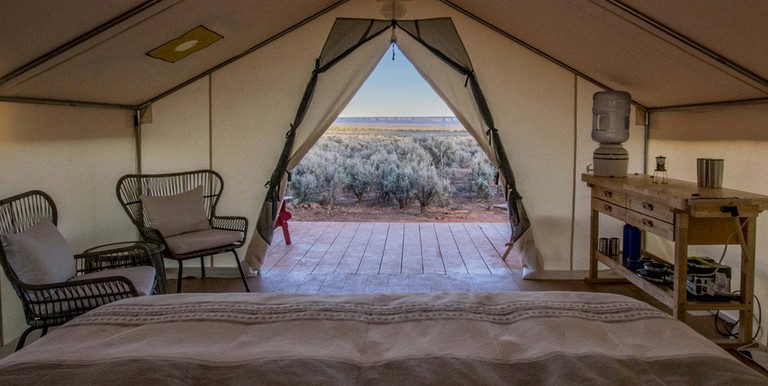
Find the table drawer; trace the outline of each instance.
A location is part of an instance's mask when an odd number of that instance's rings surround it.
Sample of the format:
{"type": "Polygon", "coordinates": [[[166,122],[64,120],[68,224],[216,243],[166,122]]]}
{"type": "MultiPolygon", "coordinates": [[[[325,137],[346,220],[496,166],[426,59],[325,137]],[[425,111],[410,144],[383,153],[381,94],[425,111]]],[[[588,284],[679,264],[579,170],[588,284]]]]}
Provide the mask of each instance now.
{"type": "Polygon", "coordinates": [[[644,231],[655,234],[670,240],[674,240],[674,228],[673,224],[630,210],[626,210],[626,222],[639,228],[644,231]]]}
{"type": "Polygon", "coordinates": [[[592,202],[592,208],[597,211],[625,222],[627,210],[623,207],[610,202],[601,200],[593,197],[592,202]]]}
{"type": "Polygon", "coordinates": [[[593,196],[595,198],[613,203],[626,208],[626,203],[627,197],[626,193],[598,186],[594,186],[592,190],[593,196]]]}
{"type": "Polygon", "coordinates": [[[670,206],[664,203],[647,199],[642,196],[629,196],[627,199],[627,208],[642,214],[670,223],[674,223],[674,214],[672,211],[670,206]]]}

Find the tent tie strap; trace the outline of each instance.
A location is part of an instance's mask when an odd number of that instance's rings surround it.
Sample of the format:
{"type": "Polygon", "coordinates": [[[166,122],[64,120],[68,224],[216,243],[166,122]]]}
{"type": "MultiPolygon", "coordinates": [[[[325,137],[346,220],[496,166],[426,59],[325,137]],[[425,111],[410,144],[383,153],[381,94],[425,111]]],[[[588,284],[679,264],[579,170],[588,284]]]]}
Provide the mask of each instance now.
{"type": "Polygon", "coordinates": [[[285,139],[287,139],[294,134],[295,130],[294,124],[292,122],[290,125],[290,129],[286,132],[285,137],[285,139]]]}
{"type": "MultiPolygon", "coordinates": [[[[492,145],[493,141],[493,138],[492,133],[498,133],[498,129],[494,128],[496,127],[492,127],[487,130],[486,130],[485,134],[488,140],[488,144],[491,145],[492,145]]],[[[496,152],[496,150],[494,147],[494,152],[496,152]]]]}

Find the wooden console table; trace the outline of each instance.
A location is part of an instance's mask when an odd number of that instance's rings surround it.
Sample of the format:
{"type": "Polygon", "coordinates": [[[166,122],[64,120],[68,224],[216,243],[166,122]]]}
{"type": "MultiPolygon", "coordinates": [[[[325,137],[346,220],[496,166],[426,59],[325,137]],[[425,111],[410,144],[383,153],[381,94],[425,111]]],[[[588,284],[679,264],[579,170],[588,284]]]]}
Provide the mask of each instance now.
{"type": "MultiPolygon", "coordinates": [[[[628,281],[636,285],[671,309],[673,316],[685,322],[687,311],[704,310],[734,310],[739,312],[740,322],[739,340],[722,339],[716,342],[725,346],[738,346],[751,342],[753,327],[753,304],[755,257],[756,221],[760,212],[768,208],[768,196],[722,188],[717,189],[700,187],[695,183],[670,179],[668,184],[655,184],[649,175],[630,175],[621,178],[599,177],[589,174],[582,174],[582,180],[592,189],[591,202],[590,261],[588,282],[597,283],[617,280],[598,277],[598,262],[603,263],[628,281]],[[652,233],[674,242],[674,255],[666,259],[674,265],[674,276],[671,288],[648,281],[628,269],[618,260],[598,252],[599,226],[600,213],[638,227],[645,233],[652,233]],[[727,243],[741,245],[741,263],[738,271],[732,266],[732,277],[740,276],[739,297],[732,301],[709,302],[689,300],[686,287],[688,250],[688,245],[723,245],[727,243]]],[[[659,259],[643,251],[643,255],[659,259]]]]}

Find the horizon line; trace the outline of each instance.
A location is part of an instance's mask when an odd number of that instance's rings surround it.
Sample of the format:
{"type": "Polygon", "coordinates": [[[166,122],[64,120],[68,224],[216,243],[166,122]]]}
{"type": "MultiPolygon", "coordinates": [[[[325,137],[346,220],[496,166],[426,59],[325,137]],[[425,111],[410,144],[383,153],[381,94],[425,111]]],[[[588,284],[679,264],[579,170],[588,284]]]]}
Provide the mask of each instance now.
{"type": "Polygon", "coordinates": [[[457,117],[454,115],[357,115],[353,116],[339,116],[335,119],[344,118],[446,118],[448,117],[453,118],[457,117]]]}

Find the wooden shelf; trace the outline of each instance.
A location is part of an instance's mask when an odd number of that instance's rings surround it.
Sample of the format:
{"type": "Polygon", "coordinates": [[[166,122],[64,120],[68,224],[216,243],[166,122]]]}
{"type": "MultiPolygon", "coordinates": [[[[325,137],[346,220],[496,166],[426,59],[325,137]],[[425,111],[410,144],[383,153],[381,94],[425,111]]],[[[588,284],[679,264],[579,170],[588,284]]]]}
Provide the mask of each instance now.
{"type": "MultiPolygon", "coordinates": [[[[717,341],[720,345],[748,344],[752,338],[753,311],[752,296],[754,289],[756,221],[760,212],[768,208],[768,196],[728,189],[702,188],[693,183],[669,179],[669,184],[654,184],[648,175],[629,175],[624,178],[600,177],[584,173],[581,178],[592,189],[591,206],[590,249],[591,253],[588,282],[616,282],[615,279],[602,279],[598,277],[597,263],[603,264],[671,309],[673,316],[685,322],[688,311],[715,310],[731,310],[739,312],[739,340],[717,341]],[[600,213],[639,228],[645,235],[654,234],[674,242],[674,252],[669,260],[674,266],[674,277],[671,283],[655,283],[639,276],[625,267],[615,259],[597,251],[599,232],[600,213]],[[734,277],[740,275],[739,298],[729,301],[709,301],[690,298],[687,288],[688,245],[717,245],[725,243],[738,244],[741,248],[740,272],[733,272],[734,277]],[[738,217],[732,217],[731,212],[728,208],[737,208],[738,217]],[[736,230],[738,238],[732,239],[731,234],[736,230]]],[[[650,256],[656,260],[668,261],[654,256],[650,256]]]]}
{"type": "MultiPolygon", "coordinates": [[[[641,277],[624,266],[612,258],[599,252],[595,252],[595,258],[602,263],[621,276],[623,280],[627,281],[639,287],[664,304],[671,308],[674,306],[673,287],[671,281],[669,284],[655,283],[641,277]]],[[[689,311],[716,310],[744,310],[751,309],[751,304],[744,304],[740,303],[736,300],[730,301],[716,301],[694,300],[689,299],[686,308],[689,311]]],[[[616,282],[616,279],[598,279],[598,282],[616,282]]]]}
{"type": "Polygon", "coordinates": [[[612,258],[608,256],[596,251],[595,256],[596,259],[607,266],[629,282],[639,287],[652,296],[667,306],[671,308],[674,306],[674,300],[672,290],[668,287],[662,284],[653,283],[639,276],[612,258]]]}

